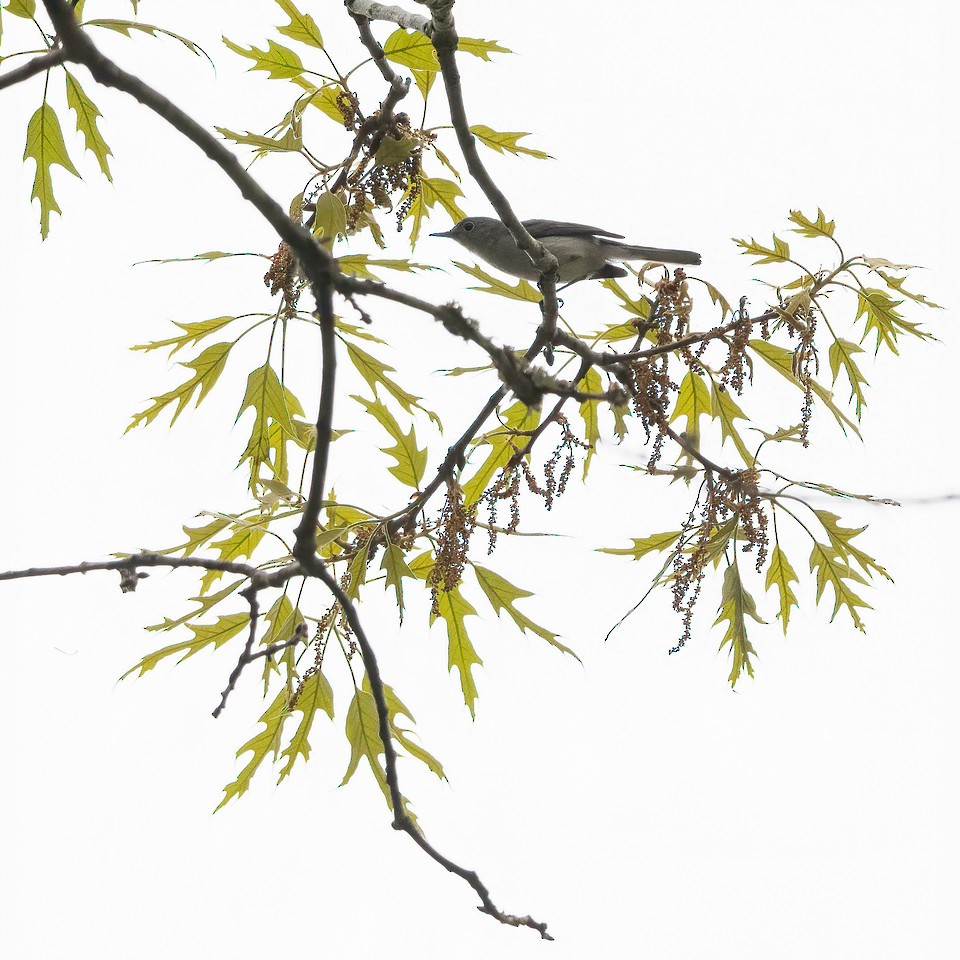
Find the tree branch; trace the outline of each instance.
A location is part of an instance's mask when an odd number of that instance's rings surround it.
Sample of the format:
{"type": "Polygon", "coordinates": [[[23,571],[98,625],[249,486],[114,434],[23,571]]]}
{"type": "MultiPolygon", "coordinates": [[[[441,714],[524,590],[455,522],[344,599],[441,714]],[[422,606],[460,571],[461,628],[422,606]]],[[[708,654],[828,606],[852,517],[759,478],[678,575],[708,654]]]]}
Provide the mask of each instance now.
{"type": "Polygon", "coordinates": [[[431,23],[429,18],[406,10],[398,6],[384,4],[370,0],[346,0],[346,5],[350,13],[370,20],[381,20],[395,23],[405,29],[417,30],[429,37],[431,29],[431,23]]]}
{"type": "Polygon", "coordinates": [[[13,86],[64,62],[67,56],[66,51],[60,46],[27,62],[19,67],[0,77],[0,90],[13,86]]]}
{"type": "Polygon", "coordinates": [[[318,556],[313,556],[305,566],[308,573],[323,581],[334,595],[344,614],[357,641],[377,710],[379,732],[384,752],[385,772],[394,816],[393,827],[408,834],[427,855],[449,872],[461,877],[474,889],[481,901],[480,911],[491,915],[502,923],[513,926],[526,926],[539,931],[543,939],[553,940],[547,932],[547,924],[535,921],[530,915],[522,917],[503,913],[493,904],[488,891],[475,871],[465,869],[441,854],[423,836],[405,810],[397,773],[397,757],[390,730],[389,717],[384,686],[375,652],[365,632],[354,605],[318,556]]]}

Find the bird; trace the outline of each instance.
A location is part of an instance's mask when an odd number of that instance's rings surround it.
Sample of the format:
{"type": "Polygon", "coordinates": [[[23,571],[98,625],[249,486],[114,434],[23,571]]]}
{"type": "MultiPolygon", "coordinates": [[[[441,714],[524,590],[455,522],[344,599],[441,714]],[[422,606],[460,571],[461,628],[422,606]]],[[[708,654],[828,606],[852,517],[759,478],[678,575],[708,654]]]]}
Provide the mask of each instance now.
{"type": "MultiPolygon", "coordinates": [[[[583,224],[542,219],[529,219],[522,222],[529,234],[541,242],[559,262],[559,280],[567,286],[585,279],[617,278],[627,276],[627,271],[615,263],[634,260],[660,261],[673,264],[696,265],[701,263],[701,256],[694,251],[632,245],[622,242],[623,235],[583,224]]],[[[432,233],[431,236],[452,239],[497,269],[516,277],[536,281],[540,274],[526,253],[519,248],[505,225],[499,220],[488,217],[466,217],[458,222],[448,231],[432,233]]]]}

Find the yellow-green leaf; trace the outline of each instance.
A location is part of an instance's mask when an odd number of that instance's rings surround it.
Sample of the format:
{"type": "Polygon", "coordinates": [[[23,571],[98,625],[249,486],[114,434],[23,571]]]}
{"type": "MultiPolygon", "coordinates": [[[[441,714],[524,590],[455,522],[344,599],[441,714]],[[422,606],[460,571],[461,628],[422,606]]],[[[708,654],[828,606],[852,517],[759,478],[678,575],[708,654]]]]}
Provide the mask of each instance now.
{"type": "Polygon", "coordinates": [[[184,332],[180,335],[162,340],[132,346],[131,350],[148,351],[171,347],[168,356],[172,356],[182,348],[198,343],[202,339],[216,332],[238,318],[233,316],[225,316],[192,323],[181,323],[174,320],[174,325],[178,327],[184,332]]]}
{"type": "Polygon", "coordinates": [[[467,215],[456,203],[456,198],[463,196],[463,192],[455,182],[440,178],[430,178],[424,177],[419,181],[420,189],[408,211],[407,218],[413,218],[413,226],[410,237],[411,249],[419,238],[423,221],[429,215],[429,211],[438,203],[444,208],[454,222],[458,222],[467,215]]]}
{"type": "Polygon", "coordinates": [[[347,222],[346,209],[340,197],[325,190],[317,198],[315,202],[314,222],[313,231],[315,235],[331,242],[335,240],[337,236],[345,234],[347,222]]]}
{"type": "Polygon", "coordinates": [[[249,627],[249,613],[236,613],[220,617],[214,624],[196,624],[186,626],[193,634],[192,639],[167,646],[147,655],[122,675],[122,680],[135,671],[141,677],[158,665],[161,660],[179,654],[183,654],[177,661],[178,665],[204,648],[212,646],[215,650],[249,627]]]}
{"type": "Polygon", "coordinates": [[[863,577],[837,556],[835,550],[830,546],[815,541],[810,557],[810,572],[816,571],[816,581],[817,585],[816,598],[819,603],[828,584],[834,589],[835,602],[831,618],[831,623],[841,606],[845,606],[858,630],[864,633],[865,627],[859,615],[857,608],[873,609],[869,605],[853,592],[847,581],[868,583],[863,577]]]}
{"type": "Polygon", "coordinates": [[[722,443],[728,438],[732,439],[735,446],[743,461],[748,467],[754,463],[754,458],[733,422],[737,419],[749,420],[734,399],[729,390],[718,386],[715,382],[711,382],[712,407],[711,416],[719,421],[721,429],[722,443]]]}
{"type": "Polygon", "coordinates": [[[436,414],[428,410],[419,403],[420,398],[406,391],[387,375],[388,372],[395,372],[394,368],[367,353],[354,344],[346,342],[348,356],[360,375],[376,393],[377,385],[382,386],[401,406],[406,412],[413,414],[413,407],[422,410],[439,426],[440,422],[436,414]]]}
{"type": "Polygon", "coordinates": [[[406,563],[403,550],[389,538],[387,533],[382,555],[381,568],[385,574],[385,589],[394,588],[397,603],[398,617],[402,624],[404,613],[404,605],[402,577],[414,578],[415,574],[406,563]]]}
{"type": "Polygon", "coordinates": [[[914,293],[904,289],[903,285],[905,281],[906,277],[895,277],[881,269],[875,270],[891,289],[913,301],[934,309],[943,309],[943,307],[921,294],[914,293]]]}
{"type": "Polygon", "coordinates": [[[422,71],[438,71],[440,67],[433,45],[429,38],[418,31],[409,32],[402,28],[398,28],[387,39],[382,46],[387,59],[395,63],[422,71]]]}
{"type": "Polygon", "coordinates": [[[254,61],[249,71],[261,70],[266,72],[271,79],[287,79],[298,77],[304,71],[304,66],[298,54],[292,50],[268,38],[268,48],[264,51],[252,45],[248,50],[224,37],[223,42],[230,50],[247,59],[254,61]]]}
{"type": "Polygon", "coordinates": [[[712,416],[713,406],[709,391],[702,376],[693,373],[689,370],[682,382],[674,410],[670,418],[671,423],[680,418],[686,418],[686,427],[684,431],[689,438],[695,440],[700,435],[699,420],[702,415],[712,416]]]}
{"type": "Polygon", "coordinates": [[[36,0],[10,0],[4,9],[11,14],[18,17],[26,19],[34,19],[36,12],[36,0]]]}
{"type": "Polygon", "coordinates": [[[517,155],[528,155],[540,159],[553,159],[550,155],[541,150],[530,148],[520,144],[519,140],[530,135],[526,132],[498,132],[483,124],[476,124],[469,128],[476,138],[486,146],[498,153],[511,153],[517,155]]]}
{"type": "Polygon", "coordinates": [[[557,649],[580,660],[572,650],[558,641],[556,633],[534,622],[523,613],[516,609],[515,602],[520,599],[533,596],[532,592],[517,587],[492,570],[476,564],[472,564],[479,585],[498,616],[505,610],[521,631],[529,631],[540,637],[557,649]]]}
{"type": "Polygon", "coordinates": [[[129,38],[131,30],[157,37],[167,37],[175,40],[196,55],[204,58],[213,65],[213,61],[203,48],[194,42],[183,36],[158,26],[141,22],[115,19],[100,19],[84,21],[83,27],[98,27],[120,33],[129,38]]]}
{"type": "MultiPolygon", "coordinates": [[[[410,737],[412,731],[401,726],[398,718],[402,715],[407,717],[412,722],[416,722],[412,713],[399,698],[390,685],[384,684],[384,697],[387,707],[388,721],[392,739],[396,741],[413,757],[423,763],[440,779],[446,779],[442,766],[438,760],[410,737]]],[[[363,680],[363,689],[372,694],[369,678],[366,674],[363,680]]]]}
{"type": "Polygon", "coordinates": [[[462,484],[464,499],[464,506],[469,507],[479,499],[496,471],[504,467],[514,454],[518,438],[513,432],[531,430],[537,426],[540,420],[541,411],[517,401],[499,415],[502,423],[482,437],[477,443],[489,444],[491,448],[485,460],[471,478],[462,484]]]}
{"type": "MultiPolygon", "coordinates": [[[[799,389],[803,391],[803,385],[793,374],[793,353],[787,349],[760,339],[748,341],[750,348],[786,379],[799,389]]],[[[829,410],[845,434],[848,426],[858,437],[861,436],[858,426],[833,402],[833,394],[812,378],[810,382],[813,393],[829,410]]]]}
{"type": "Polygon", "coordinates": [[[318,49],[323,49],[322,37],[315,21],[310,14],[305,14],[298,10],[291,0],[276,0],[279,7],[290,19],[291,23],[277,28],[279,33],[293,39],[318,49]]]}
{"type": "Polygon", "coordinates": [[[397,462],[388,468],[390,473],[407,486],[418,489],[426,468],[428,456],[426,448],[418,448],[413,425],[405,434],[394,416],[379,399],[368,400],[356,394],[351,397],[363,406],[369,415],[380,423],[395,442],[393,446],[381,448],[382,452],[394,458],[397,462]]]}
{"type": "Polygon", "coordinates": [[[304,680],[297,700],[291,712],[298,712],[302,714],[300,722],[287,747],[282,752],[280,757],[287,758],[280,771],[278,783],[291,773],[296,760],[301,756],[306,763],[310,753],[308,738],[316,714],[322,710],[332,720],[334,716],[333,690],[322,670],[316,670],[304,680]]]}
{"type": "Polygon", "coordinates": [[[841,367],[844,369],[851,387],[851,400],[855,401],[856,414],[859,419],[866,403],[864,387],[869,385],[859,368],[854,358],[855,353],[864,352],[862,348],[856,344],[838,337],[831,346],[828,353],[833,383],[835,384],[841,367]]]}
{"type": "Polygon", "coordinates": [[[237,752],[237,758],[250,751],[253,755],[235,779],[224,788],[224,797],[215,810],[219,810],[233,798],[241,796],[249,788],[252,777],[263,761],[271,752],[277,757],[280,748],[283,725],[291,713],[288,708],[288,692],[284,687],[258,721],[265,725],[265,729],[246,742],[237,752]]]}
{"type": "Polygon", "coordinates": [[[920,329],[918,324],[906,320],[897,309],[904,301],[894,300],[886,291],[875,288],[864,288],[858,291],[858,306],[856,318],[866,317],[863,336],[863,340],[873,331],[876,335],[876,351],[884,343],[894,354],[898,354],[897,339],[900,334],[908,334],[923,339],[931,339],[930,335],[920,329]]]}
{"type": "MultiPolygon", "coordinates": [[[[472,717],[475,717],[475,703],[478,693],[472,671],[473,666],[483,664],[467,634],[465,620],[467,616],[476,615],[476,609],[463,597],[458,588],[449,591],[439,590],[437,597],[440,618],[446,623],[448,642],[448,671],[456,667],[459,672],[464,701],[470,711],[472,717]]],[[[431,615],[431,621],[437,618],[431,615]]]]}
{"type": "MultiPolygon", "coordinates": [[[[600,438],[599,421],[599,407],[601,401],[592,399],[582,401],[579,405],[579,413],[584,422],[585,432],[584,439],[588,445],[585,455],[583,467],[582,480],[586,480],[592,458],[596,451],[596,446],[600,438]]],[[[578,389],[584,393],[598,394],[603,392],[603,384],[599,373],[594,367],[590,368],[578,384],[578,389]]]]}
{"type": "MultiPolygon", "coordinates": [[[[649,318],[650,310],[650,300],[643,295],[637,300],[632,299],[622,287],[616,279],[609,278],[601,281],[601,285],[612,292],[620,302],[622,308],[632,315],[645,320],[649,318]]],[[[618,336],[603,336],[605,340],[617,340],[637,336],[637,328],[632,324],[622,324],[617,326],[618,336]],[[619,330],[624,327],[624,331],[619,330]]]]}
{"type": "Polygon", "coordinates": [[[292,421],[294,415],[304,416],[304,411],[295,395],[282,384],[270,364],[266,363],[249,374],[244,398],[237,415],[238,421],[248,408],[254,408],[255,415],[249,441],[239,461],[238,467],[249,461],[251,488],[259,479],[260,466],[267,463],[276,477],[283,472],[277,468],[277,457],[271,457],[271,450],[276,449],[280,456],[284,456],[286,439],[295,440],[295,428],[292,421]],[[279,433],[271,430],[273,424],[281,428],[279,433]]]}
{"type": "Polygon", "coordinates": [[[53,108],[44,101],[28,122],[26,143],[23,160],[32,159],[37,162],[31,198],[40,200],[41,220],[41,237],[45,239],[49,233],[50,213],[62,213],[54,197],[51,170],[53,165],[58,164],[75,176],[80,176],[67,152],[58,118],[53,108]]]}
{"type": "Polygon", "coordinates": [[[374,268],[387,269],[404,272],[426,271],[438,269],[432,265],[419,263],[405,259],[376,259],[367,254],[351,254],[338,257],[337,263],[341,271],[349,275],[375,280],[382,279],[374,272],[374,268]]]}
{"type": "Polygon", "coordinates": [[[770,556],[765,583],[765,589],[769,591],[772,586],[776,586],[779,595],[780,607],[777,615],[781,620],[783,632],[786,634],[792,606],[799,606],[797,598],[790,586],[790,582],[799,582],[797,574],[780,546],[776,544],[770,556]]]}
{"type": "Polygon", "coordinates": [[[77,129],[84,137],[86,149],[94,154],[105,177],[112,182],[108,161],[111,151],[97,127],[97,118],[103,115],[84,91],[77,80],[69,71],[65,70],[67,106],[75,112],[77,129]]]}
{"type": "Polygon", "coordinates": [[[654,534],[644,538],[633,538],[633,547],[625,548],[599,548],[598,552],[616,555],[631,556],[634,560],[638,560],[647,554],[655,551],[659,552],[673,547],[677,540],[681,535],[682,531],[669,531],[667,532],[654,534]]]}
{"type": "Polygon", "coordinates": [[[892,581],[891,577],[885,568],[878,564],[874,558],[854,545],[852,541],[867,529],[867,525],[857,528],[847,528],[840,525],[840,517],[828,511],[822,510],[813,510],[822,524],[835,551],[846,561],[853,560],[870,576],[871,570],[878,573],[886,579],[892,581]]]}
{"type": "Polygon", "coordinates": [[[749,592],[744,588],[737,564],[732,562],[725,570],[722,591],[721,604],[715,625],[727,620],[726,630],[719,649],[729,644],[733,662],[728,679],[734,687],[744,671],[752,678],[755,673],[749,656],[757,654],[748,638],[745,621],[747,616],[760,623],[766,623],[757,614],[755,602],[749,592]]]}
{"type": "Polygon", "coordinates": [[[452,261],[454,265],[464,272],[482,281],[487,286],[472,286],[471,289],[527,302],[538,302],[543,298],[538,290],[526,280],[521,279],[517,283],[512,285],[489,274],[478,266],[469,266],[457,261],[452,261]]]}
{"type": "Polygon", "coordinates": [[[458,51],[470,54],[486,61],[491,60],[489,53],[511,53],[512,51],[507,48],[500,46],[498,42],[475,38],[460,37],[458,41],[458,51]]]}
{"type": "Polygon", "coordinates": [[[278,138],[254,133],[233,131],[224,127],[216,126],[215,128],[223,137],[240,145],[257,147],[258,151],[275,152],[298,152],[302,147],[302,137],[298,129],[290,126],[282,138],[278,138]]]}
{"type": "Polygon", "coordinates": [[[808,219],[800,210],[791,210],[788,219],[798,225],[791,230],[805,237],[813,239],[821,236],[833,238],[835,229],[835,222],[826,220],[822,210],[818,208],[816,221],[808,219]]]}
{"type": "Polygon", "coordinates": [[[789,244],[773,235],[773,247],[765,247],[755,239],[743,240],[734,238],[734,242],[740,247],[742,253],[755,257],[755,264],[763,264],[779,262],[787,262],[790,258],[789,244]]]}
{"type": "Polygon", "coordinates": [[[153,402],[148,408],[134,416],[127,428],[127,432],[135,427],[148,424],[169,405],[176,402],[177,406],[171,421],[172,426],[195,393],[200,390],[196,402],[198,406],[216,383],[224,369],[229,352],[233,345],[233,342],[219,342],[208,347],[194,360],[179,364],[194,371],[194,375],[171,391],[153,398],[153,402]]]}

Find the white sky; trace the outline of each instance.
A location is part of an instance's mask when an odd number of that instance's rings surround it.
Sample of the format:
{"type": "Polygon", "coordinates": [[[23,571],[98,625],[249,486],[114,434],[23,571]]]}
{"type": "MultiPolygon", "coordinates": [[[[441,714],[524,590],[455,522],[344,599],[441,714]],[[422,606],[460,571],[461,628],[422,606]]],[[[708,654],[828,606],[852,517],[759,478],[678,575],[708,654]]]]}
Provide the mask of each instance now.
{"type": "MultiPolygon", "coordinates": [[[[458,863],[477,869],[499,907],[548,921],[555,944],[476,914],[474,894],[390,829],[387,808],[365,768],[341,791],[347,691],[339,681],[336,724],[316,720],[311,763],[278,788],[266,770],[243,799],[210,816],[263,707],[251,669],[218,722],[209,719],[235,658],[235,645],[121,684],[116,677],[166,638],[140,629],[180,610],[195,581],[186,573],[154,573],[134,596],[121,596],[113,575],[3,585],[6,663],[3,863],[11,887],[0,942],[17,960],[259,956],[278,950],[333,957],[575,958],[637,955],[661,958],[946,958],[958,955],[955,643],[956,501],[888,509],[835,505],[848,523],[870,523],[867,546],[897,579],[868,592],[868,635],[814,608],[807,584],[788,640],[775,622],[752,630],[758,673],[731,693],[713,619],[718,583],[707,590],[692,641],[680,656],[666,657],[678,627],[664,597],[651,601],[606,645],[604,632],[636,600],[656,568],[588,552],[676,525],[687,493],[616,467],[646,459],[637,439],[601,451],[590,485],[573,487],[549,519],[568,539],[502,542],[492,566],[541,596],[521,607],[579,651],[583,667],[501,622],[481,603],[471,631],[480,654],[478,720],[472,724],[447,665],[442,627],[427,631],[425,604],[414,607],[399,634],[376,597],[364,608],[386,677],[416,714],[421,741],[445,763],[449,785],[403,762],[403,786],[431,840],[458,863]]],[[[844,3],[461,3],[456,8],[461,34],[497,39],[518,55],[462,63],[470,121],[502,130],[529,130],[555,162],[483,155],[520,214],[599,223],[641,242],[701,250],[704,274],[729,295],[764,300],[753,269],[728,238],[784,230],[787,210],[823,208],[850,249],[926,266],[912,284],[948,307],[959,302],[955,28],[946,3],[844,3]]],[[[6,532],[0,543],[0,568],[73,562],[127,549],[169,547],[199,510],[243,507],[243,475],[232,471],[248,426],[231,427],[257,346],[230,367],[200,411],[120,438],[131,414],[180,378],[164,358],[130,353],[128,346],[169,335],[170,323],[271,307],[260,284],[261,262],[130,268],[134,261],[214,249],[271,251],[271,233],[195,149],[120,94],[87,85],[114,153],[112,187],[82,158],[85,183],[54,173],[62,217],[41,246],[20,144],[44,83],[40,77],[0,95],[0,271],[3,287],[6,532]]],[[[872,391],[860,442],[844,439],[819,410],[810,452],[783,451],[784,471],[906,501],[960,492],[952,400],[958,343],[953,311],[909,315],[931,323],[940,343],[904,342],[901,359],[865,360],[872,391]]],[[[98,43],[206,123],[261,131],[288,109],[287,86],[242,73],[245,64],[218,45],[219,34],[262,46],[267,24],[284,22],[272,2],[140,4],[143,19],[191,36],[216,57],[218,74],[171,43],[99,35],[98,43]]],[[[417,372],[482,361],[413,313],[374,303],[375,332],[397,346],[388,356],[445,414],[452,439],[490,390],[487,379],[446,380],[417,372]]],[[[456,296],[493,336],[516,345],[528,343],[535,321],[501,300],[467,292],[455,271],[407,287],[437,300],[456,296]]],[[[335,448],[330,479],[395,509],[406,494],[379,484],[386,461],[356,437],[335,448]]],[[[341,5],[304,2],[345,64],[362,56],[341,5]]],[[[565,315],[589,328],[619,313],[607,298],[585,286],[568,291],[565,315]]],[[[294,159],[254,168],[285,202],[303,175],[294,159]]],[[[414,256],[442,266],[458,250],[427,238],[414,256]]],[[[4,15],[4,49],[35,42],[22,23],[4,15]]],[[[89,0],[87,16],[128,17],[129,4],[89,0]]],[[[767,377],[768,399],[745,407],[780,411],[781,386],[767,377]]],[[[467,211],[489,212],[477,189],[465,186],[467,211]]],[[[529,508],[524,524],[541,530],[548,518],[529,508]]],[[[344,401],[336,426],[360,422],[344,401]]],[[[303,338],[302,377],[316,349],[303,338]]],[[[408,255],[391,230],[390,256],[408,255]]],[[[372,96],[382,87],[368,66],[372,96]]]]}

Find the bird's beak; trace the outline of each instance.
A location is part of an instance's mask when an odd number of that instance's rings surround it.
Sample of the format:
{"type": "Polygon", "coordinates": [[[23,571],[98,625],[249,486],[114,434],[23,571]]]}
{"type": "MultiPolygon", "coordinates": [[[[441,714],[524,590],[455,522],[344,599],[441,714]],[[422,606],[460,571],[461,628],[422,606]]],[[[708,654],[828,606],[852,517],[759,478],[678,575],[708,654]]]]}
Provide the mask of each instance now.
{"type": "Polygon", "coordinates": [[[452,234],[452,229],[451,231],[441,232],[435,232],[428,235],[438,237],[450,237],[452,234]]]}

